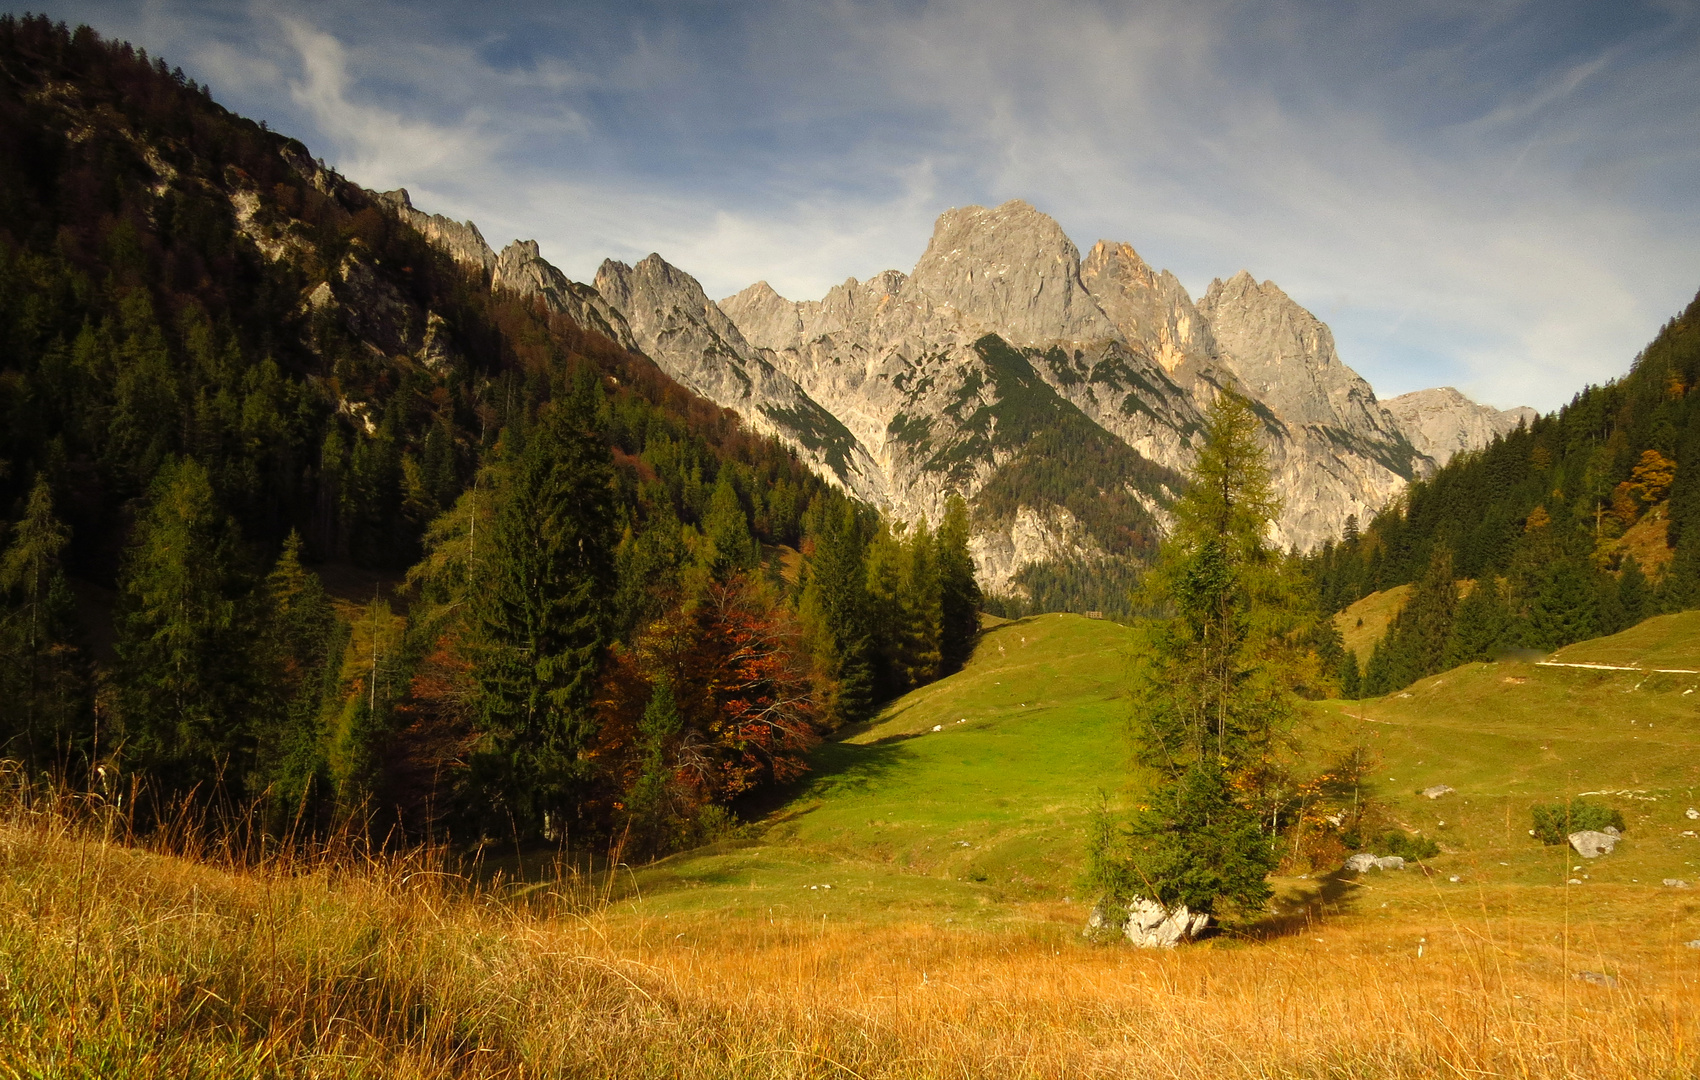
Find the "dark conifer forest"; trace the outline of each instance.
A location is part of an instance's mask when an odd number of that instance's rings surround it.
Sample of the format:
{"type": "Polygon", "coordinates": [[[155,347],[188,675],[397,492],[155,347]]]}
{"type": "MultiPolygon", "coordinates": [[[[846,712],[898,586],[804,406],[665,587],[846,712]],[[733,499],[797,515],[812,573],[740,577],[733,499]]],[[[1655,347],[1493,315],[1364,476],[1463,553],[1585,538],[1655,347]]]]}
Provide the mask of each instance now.
{"type": "Polygon", "coordinates": [[[6,15],[0,22],[0,749],[43,777],[97,785],[144,816],[181,805],[254,807],[271,829],[316,830],[360,819],[385,835],[547,839],[627,837],[634,850],[661,853],[724,827],[736,800],[797,777],[819,736],[965,661],[980,607],[960,499],[941,522],[890,523],[823,482],[776,441],[750,435],[734,415],[680,388],[648,360],[535,301],[503,293],[428,243],[377,197],[321,166],[301,144],[229,112],[179,69],[88,30],[6,15]]]}
{"type": "Polygon", "coordinates": [[[1575,641],[1620,631],[1651,615],[1700,605],[1700,302],[1700,296],[1663,328],[1622,379],[1583,390],[1565,407],[1448,464],[1428,479],[1416,482],[1363,530],[1350,523],[1346,536],[1306,558],[1326,608],[1338,611],[1372,592],[1410,584],[1411,596],[1363,670],[1342,671],[1341,683],[1357,697],[1383,694],[1450,667],[1519,649],[1545,652],[1575,641]]]}

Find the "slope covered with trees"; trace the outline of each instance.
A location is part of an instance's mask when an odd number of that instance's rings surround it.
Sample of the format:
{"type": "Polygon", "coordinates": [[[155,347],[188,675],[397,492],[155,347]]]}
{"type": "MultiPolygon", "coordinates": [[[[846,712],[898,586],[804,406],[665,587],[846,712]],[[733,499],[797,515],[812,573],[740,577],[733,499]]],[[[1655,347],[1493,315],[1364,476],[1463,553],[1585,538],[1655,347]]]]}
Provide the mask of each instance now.
{"type": "Polygon", "coordinates": [[[1472,454],[1461,455],[1429,479],[1417,482],[1360,533],[1353,522],[1340,542],[1326,545],[1307,560],[1326,606],[1337,611],[1369,593],[1408,583],[1416,589],[1362,673],[1362,694],[1382,694],[1440,670],[1515,647],[1546,651],[1574,641],[1619,631],[1652,614],[1700,606],[1700,303],[1700,296],[1664,327],[1623,378],[1581,391],[1568,405],[1472,454]]]}
{"type": "Polygon", "coordinates": [[[226,111],[182,72],[84,28],[0,17],[0,624],[0,754],[80,780],[95,769],[113,792],[134,784],[158,805],[181,797],[262,803],[276,826],[322,824],[360,809],[407,830],[446,827],[461,835],[625,835],[656,849],[686,840],[733,797],[794,775],[819,733],[963,662],[979,604],[960,506],[934,531],[881,521],[725,411],[683,390],[646,359],[449,259],[375,196],[322,167],[300,144],[226,111]],[[371,602],[329,596],[314,567],[361,567],[371,602]]]}

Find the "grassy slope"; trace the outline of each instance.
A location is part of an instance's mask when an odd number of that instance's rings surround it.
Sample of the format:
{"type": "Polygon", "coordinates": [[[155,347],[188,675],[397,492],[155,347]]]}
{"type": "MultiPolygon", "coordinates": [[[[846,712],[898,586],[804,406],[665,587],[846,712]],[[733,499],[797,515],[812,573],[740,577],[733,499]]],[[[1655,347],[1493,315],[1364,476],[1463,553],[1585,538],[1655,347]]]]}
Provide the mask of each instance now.
{"type": "Polygon", "coordinates": [[[1389,624],[1403,607],[1411,591],[1411,585],[1400,585],[1388,590],[1376,592],[1364,597],[1333,617],[1342,636],[1345,646],[1357,656],[1361,665],[1367,663],[1375,645],[1385,633],[1389,624]]]}
{"type": "MultiPolygon", "coordinates": [[[[877,921],[1079,920],[1079,905],[1059,903],[1073,889],[1081,855],[1082,823],[1099,790],[1118,793],[1126,782],[1122,689],[1135,630],[1068,615],[1050,615],[995,627],[965,671],[897,701],[871,724],[820,750],[815,777],[769,820],[762,839],[679,856],[637,873],[646,912],[758,912],[877,921]]],[[[1445,853],[1432,863],[1439,876],[1383,876],[1365,885],[1410,911],[1451,904],[1435,885],[1514,887],[1515,906],[1537,914],[1554,904],[1601,905],[1601,917],[1635,918],[1681,894],[1657,887],[1666,876],[1700,882],[1700,840],[1683,837],[1685,808],[1700,803],[1700,696],[1689,693],[1700,677],[1582,671],[1506,662],[1468,665],[1379,700],[1308,705],[1299,734],[1313,767],[1355,743],[1368,747],[1379,760],[1372,791],[1404,826],[1437,838],[1445,853]],[[1531,805],[1589,791],[1630,792],[1605,797],[1625,811],[1630,837],[1614,856],[1587,865],[1588,898],[1557,888],[1581,861],[1527,837],[1531,805]],[[1423,786],[1450,783],[1458,792],[1433,802],[1415,794],[1423,786]]],[[[1619,636],[1571,648],[1591,657],[1700,655],[1700,615],[1658,618],[1619,636]]],[[[1316,881],[1293,879],[1278,883],[1288,905],[1317,895],[1316,881]]],[[[1690,938],[1700,933],[1700,904],[1679,918],[1690,938]]]]}
{"type": "Polygon", "coordinates": [[[1691,611],[1655,617],[1617,635],[1577,643],[1560,649],[1549,659],[1570,663],[1591,663],[1652,668],[1677,668],[1700,669],[1700,611],[1691,611]]]}
{"type": "Polygon", "coordinates": [[[1058,899],[1073,890],[1086,814],[1102,789],[1115,793],[1125,781],[1125,703],[1119,698],[1136,632],[1115,623],[1053,613],[989,628],[965,670],[905,696],[873,720],[817,751],[815,773],[784,808],[772,815],[763,840],[677,856],[637,874],[638,885],[659,909],[731,903],[738,910],[857,910],[872,917],[922,911],[954,918],[1008,916],[997,901],[1058,899]],[[833,892],[806,887],[834,883],[833,892]]]}

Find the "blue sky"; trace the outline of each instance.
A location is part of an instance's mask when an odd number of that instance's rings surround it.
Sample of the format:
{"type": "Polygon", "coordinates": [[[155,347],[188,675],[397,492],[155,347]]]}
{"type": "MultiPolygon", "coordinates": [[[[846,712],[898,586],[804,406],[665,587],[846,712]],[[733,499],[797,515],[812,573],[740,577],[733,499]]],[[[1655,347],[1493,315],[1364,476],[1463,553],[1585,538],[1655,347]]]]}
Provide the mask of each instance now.
{"type": "Polygon", "coordinates": [[[1057,218],[1082,250],[1099,238],[1130,241],[1154,266],[1172,269],[1193,294],[1243,268],[1275,282],[1333,326],[1342,356],[1385,396],[1448,383],[1494,405],[1558,406],[1585,383],[1612,378],[1700,286],[1700,2],[1211,2],[1121,4],[1083,0],[910,0],[903,2],[344,3],[80,0],[46,5],[47,14],[134,42],[207,82],[221,102],[296,136],[353,180],[374,188],[408,187],[418,207],[476,221],[493,245],[530,237],[573,278],[588,279],[605,256],[632,261],[656,250],[722,297],[762,278],[792,299],[815,298],[843,278],[912,267],[944,208],[1022,197],[1057,218]]]}

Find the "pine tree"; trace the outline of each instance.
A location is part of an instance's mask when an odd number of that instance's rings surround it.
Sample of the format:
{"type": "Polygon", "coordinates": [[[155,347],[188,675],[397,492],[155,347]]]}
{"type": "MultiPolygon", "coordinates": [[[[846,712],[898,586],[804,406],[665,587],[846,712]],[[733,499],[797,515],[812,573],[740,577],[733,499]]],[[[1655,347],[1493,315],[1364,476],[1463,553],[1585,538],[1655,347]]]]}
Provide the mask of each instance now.
{"type": "Polygon", "coordinates": [[[733,573],[755,569],[760,563],[760,548],[750,531],[748,519],[734,483],[731,467],[722,467],[703,519],[703,532],[707,543],[702,560],[718,579],[723,580],[733,573]]]}
{"type": "Polygon", "coordinates": [[[59,561],[70,534],[54,514],[50,487],[45,476],[39,473],[30,493],[23,518],[12,529],[8,544],[0,552],[0,748],[0,752],[18,756],[34,767],[71,765],[71,758],[91,751],[89,723],[90,685],[75,643],[74,602],[59,561]]]}
{"type": "Polygon", "coordinates": [[[590,702],[607,637],[608,603],[614,592],[612,476],[608,450],[554,410],[528,434],[525,449],[503,493],[491,547],[493,563],[485,591],[477,598],[483,645],[474,673],[481,689],[485,744],[474,767],[498,821],[511,814],[511,825],[526,835],[557,836],[576,805],[589,768],[581,756],[595,724],[590,702]]]}
{"type": "Polygon", "coordinates": [[[1339,659],[1338,676],[1341,687],[1341,697],[1346,700],[1357,700],[1362,692],[1362,682],[1358,659],[1355,653],[1347,648],[1339,659]]]}
{"type": "Polygon", "coordinates": [[[217,506],[206,470],[192,458],[164,465],[152,486],[152,502],[140,522],[123,570],[116,647],[120,666],[121,708],[127,751],[169,793],[200,787],[205,795],[218,783],[237,794],[252,762],[257,684],[254,607],[247,578],[242,569],[234,522],[217,506]]]}
{"type": "Polygon", "coordinates": [[[673,782],[673,772],[668,763],[668,755],[684,727],[669,680],[663,675],[656,682],[638,727],[641,757],[640,771],[624,801],[636,851],[663,854],[672,848],[684,829],[686,807],[673,782]]]}
{"type": "Polygon", "coordinates": [[[1617,585],[1618,601],[1627,627],[1637,625],[1652,613],[1653,598],[1649,584],[1638,562],[1633,555],[1625,555],[1617,585]]]}
{"type": "Polygon", "coordinates": [[[1446,647],[1451,634],[1457,603],[1457,587],[1453,574],[1452,550],[1440,544],[1431,553],[1428,569],[1413,591],[1410,601],[1400,613],[1393,632],[1407,638],[1413,680],[1444,670],[1446,647]]]}
{"type": "Polygon", "coordinates": [[[253,791],[270,790],[276,823],[317,808],[312,804],[317,796],[327,793],[324,736],[320,719],[333,660],[342,652],[344,634],[318,576],[300,563],[301,539],[292,530],[275,565],[265,581],[265,643],[268,681],[273,689],[271,708],[265,711],[266,726],[256,733],[256,775],[250,786],[253,791]]]}
{"type": "Polygon", "coordinates": [[[815,647],[816,665],[833,688],[822,708],[830,723],[843,723],[864,718],[875,699],[875,673],[872,606],[868,593],[864,541],[854,505],[845,500],[835,511],[821,506],[811,533],[813,551],[807,562],[799,614],[815,647]]]}
{"type": "Polygon", "coordinates": [[[1489,575],[1478,580],[1467,596],[1458,604],[1445,650],[1443,665],[1447,669],[1467,663],[1493,659],[1499,649],[1506,645],[1510,627],[1511,617],[1497,580],[1489,575]]]}
{"type": "Polygon", "coordinates": [[[1135,723],[1139,759],[1158,776],[1147,803],[1129,825],[1130,846],[1121,876],[1127,888],[1163,903],[1214,913],[1224,904],[1251,910],[1270,895],[1265,879],[1278,861],[1254,814],[1238,800],[1233,781],[1258,764],[1291,713],[1291,696],[1281,666],[1278,638],[1291,623],[1278,608],[1292,596],[1279,586],[1280,563],[1268,542],[1269,527],[1279,509],[1256,433],[1257,419],[1244,400],[1225,392],[1212,407],[1192,484],[1175,507],[1176,528],[1153,578],[1153,598],[1176,613],[1156,634],[1136,692],[1135,723]]]}
{"type": "Polygon", "coordinates": [[[1597,632],[1597,594],[1589,572],[1570,559],[1561,559],[1547,568],[1529,611],[1526,644],[1536,649],[1549,650],[1594,636],[1597,632]]]}
{"type": "Polygon", "coordinates": [[[946,511],[937,535],[937,563],[940,586],[940,637],[941,671],[946,674],[960,669],[967,661],[979,628],[979,612],[982,600],[969,547],[970,524],[966,502],[959,496],[953,494],[947,502],[946,511]]]}

